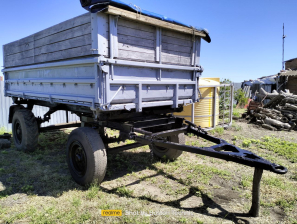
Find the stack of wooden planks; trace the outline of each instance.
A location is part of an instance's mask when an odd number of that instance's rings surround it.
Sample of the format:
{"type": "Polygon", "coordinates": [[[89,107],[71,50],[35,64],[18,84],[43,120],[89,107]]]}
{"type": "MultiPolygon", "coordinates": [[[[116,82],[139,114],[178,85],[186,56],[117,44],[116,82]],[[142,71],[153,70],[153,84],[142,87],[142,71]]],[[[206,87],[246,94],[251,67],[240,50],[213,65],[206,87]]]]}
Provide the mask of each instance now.
{"type": "Polygon", "coordinates": [[[265,99],[270,99],[270,101],[262,107],[258,107],[253,110],[249,110],[249,114],[251,121],[256,123],[260,125],[264,128],[275,131],[278,130],[292,130],[296,129],[297,117],[297,96],[290,93],[286,93],[282,91],[279,93],[275,91],[272,93],[267,93],[262,87],[260,91],[256,96],[261,98],[265,97],[265,99]]]}

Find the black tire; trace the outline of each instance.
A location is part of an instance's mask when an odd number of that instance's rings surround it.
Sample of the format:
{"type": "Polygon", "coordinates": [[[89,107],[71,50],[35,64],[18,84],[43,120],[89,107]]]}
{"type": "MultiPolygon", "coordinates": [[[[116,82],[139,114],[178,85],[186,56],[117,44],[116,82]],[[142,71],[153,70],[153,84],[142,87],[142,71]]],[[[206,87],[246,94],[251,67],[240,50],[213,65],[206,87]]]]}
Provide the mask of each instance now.
{"type": "MultiPolygon", "coordinates": [[[[167,159],[172,160],[174,160],[178,158],[184,152],[179,150],[174,149],[157,147],[156,146],[152,146],[153,153],[158,157],[160,158],[164,158],[164,155],[167,159]]],[[[180,133],[180,134],[167,137],[167,141],[181,144],[185,144],[185,137],[184,133],[180,133]]]]}
{"type": "Polygon", "coordinates": [[[70,172],[74,180],[79,184],[83,186],[90,186],[92,183],[99,184],[103,181],[106,173],[107,163],[107,155],[105,147],[103,142],[97,131],[88,127],[84,127],[73,130],[68,139],[67,146],[67,161],[70,172]]]}
{"type": "Polygon", "coordinates": [[[26,152],[34,152],[36,149],[38,145],[38,137],[39,133],[37,120],[36,119],[34,115],[30,110],[26,109],[19,109],[14,113],[12,121],[12,130],[14,142],[17,149],[26,152]]]}

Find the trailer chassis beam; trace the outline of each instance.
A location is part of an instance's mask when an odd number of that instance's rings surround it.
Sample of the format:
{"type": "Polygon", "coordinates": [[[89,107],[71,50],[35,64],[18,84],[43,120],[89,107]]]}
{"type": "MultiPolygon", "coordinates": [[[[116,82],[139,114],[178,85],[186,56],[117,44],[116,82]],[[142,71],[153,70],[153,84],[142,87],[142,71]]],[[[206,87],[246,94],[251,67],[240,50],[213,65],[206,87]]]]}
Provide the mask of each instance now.
{"type": "Polygon", "coordinates": [[[286,174],[288,171],[286,167],[276,164],[270,162],[249,151],[240,148],[229,143],[222,139],[210,135],[205,131],[191,122],[188,121],[181,118],[169,116],[167,121],[170,128],[165,129],[164,122],[166,123],[164,116],[159,118],[161,120],[156,119],[137,122],[127,123],[107,122],[107,126],[111,128],[115,128],[126,134],[131,139],[136,141],[136,143],[109,149],[110,154],[146,145],[175,149],[216,158],[241,164],[255,168],[253,181],[252,198],[252,206],[249,212],[250,215],[258,218],[260,209],[260,186],[263,170],[267,170],[279,174],[286,174]],[[191,133],[198,137],[205,139],[215,144],[214,146],[206,147],[196,147],[169,142],[164,137],[178,134],[181,133],[191,133]],[[155,128],[159,126],[164,131],[152,132],[152,130],[159,130],[157,129],[152,129],[153,126],[155,128]],[[183,124],[184,121],[187,125],[183,124]]]}

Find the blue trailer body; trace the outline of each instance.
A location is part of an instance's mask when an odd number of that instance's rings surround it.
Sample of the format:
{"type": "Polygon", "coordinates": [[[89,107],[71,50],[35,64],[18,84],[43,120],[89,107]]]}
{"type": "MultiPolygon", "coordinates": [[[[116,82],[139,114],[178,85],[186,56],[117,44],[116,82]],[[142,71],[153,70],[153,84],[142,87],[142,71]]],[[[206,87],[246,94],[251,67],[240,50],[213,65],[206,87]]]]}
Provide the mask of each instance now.
{"type": "Polygon", "coordinates": [[[175,108],[194,103],[198,101],[198,80],[202,72],[202,68],[200,64],[200,53],[201,39],[209,36],[205,32],[172,23],[118,8],[109,5],[104,11],[85,14],[4,46],[4,54],[5,96],[26,100],[45,101],[52,104],[64,104],[84,106],[94,111],[107,111],[130,110],[134,109],[139,113],[144,108],[167,106],[175,108]]]}

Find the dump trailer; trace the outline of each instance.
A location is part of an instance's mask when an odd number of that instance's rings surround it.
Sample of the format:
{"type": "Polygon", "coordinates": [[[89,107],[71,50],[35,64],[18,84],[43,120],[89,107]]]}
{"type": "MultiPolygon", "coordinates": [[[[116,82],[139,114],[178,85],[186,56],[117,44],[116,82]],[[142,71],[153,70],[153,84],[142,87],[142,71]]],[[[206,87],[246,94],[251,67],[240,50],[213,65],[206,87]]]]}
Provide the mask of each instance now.
{"type": "Polygon", "coordinates": [[[143,10],[139,7],[126,4],[117,0],[81,0],[81,5],[90,12],[3,46],[5,86],[5,96],[13,99],[14,105],[10,107],[9,120],[12,125],[13,138],[17,149],[27,152],[34,151],[38,143],[38,134],[43,131],[78,126],[78,124],[69,124],[45,128],[41,128],[41,124],[50,120],[52,114],[59,110],[70,111],[80,117],[79,127],[70,134],[67,145],[67,160],[70,172],[74,180],[81,185],[89,185],[94,182],[99,183],[103,181],[106,171],[108,155],[148,144],[156,157],[166,157],[171,160],[177,159],[184,151],[200,154],[231,161],[255,168],[252,215],[257,216],[259,212],[259,188],[262,172],[266,170],[283,175],[288,171],[285,167],[272,163],[248,151],[239,148],[209,134],[189,121],[171,114],[182,111],[184,106],[199,102],[199,78],[203,71],[200,62],[201,41],[212,42],[207,30],[192,27],[170,18],[143,10]],[[202,148],[185,145],[185,136],[187,132],[217,144],[215,146],[202,148]],[[48,107],[48,112],[42,117],[35,117],[31,109],[36,105],[48,107]],[[119,130],[119,138],[110,138],[105,131],[106,128],[119,130]],[[111,148],[108,143],[124,142],[129,139],[136,143],[111,148]]]}

